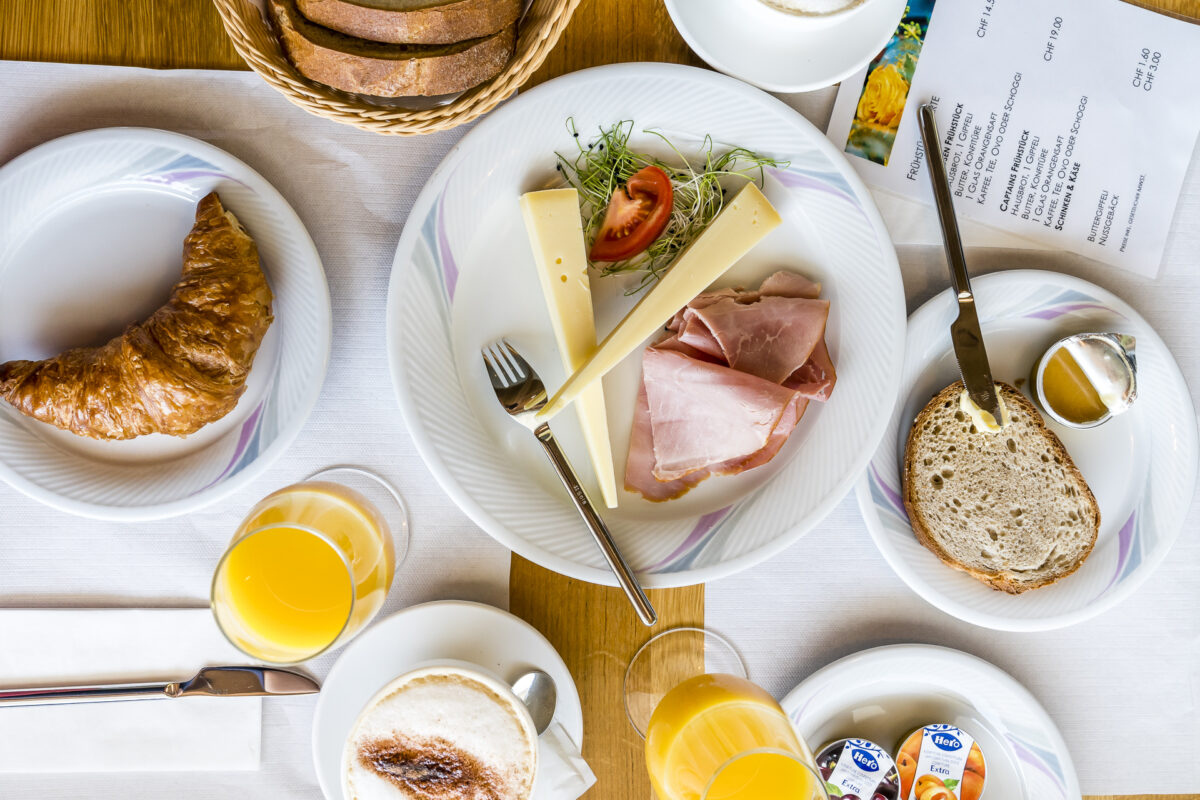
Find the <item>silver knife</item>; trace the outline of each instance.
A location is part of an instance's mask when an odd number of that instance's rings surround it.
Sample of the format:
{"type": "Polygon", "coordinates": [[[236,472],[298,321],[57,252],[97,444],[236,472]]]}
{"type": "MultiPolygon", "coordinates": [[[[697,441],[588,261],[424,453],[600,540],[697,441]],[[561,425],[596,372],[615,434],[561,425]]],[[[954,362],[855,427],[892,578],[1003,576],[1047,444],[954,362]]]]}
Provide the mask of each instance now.
{"type": "Polygon", "coordinates": [[[919,123],[932,186],[943,236],[946,255],[957,294],[959,314],[951,326],[952,343],[963,382],[969,397],[980,409],[991,414],[998,425],[1003,425],[999,401],[994,384],[964,257],[961,238],[953,208],[951,192],[941,151],[941,144],[936,125],[933,106],[923,103],[919,108],[919,123]]]}
{"type": "Polygon", "coordinates": [[[26,706],[125,701],[200,696],[214,697],[267,696],[309,694],[319,692],[319,685],[309,677],[293,671],[262,667],[212,667],[203,669],[191,679],[184,682],[123,684],[26,689],[0,689],[0,706],[26,706]]]}

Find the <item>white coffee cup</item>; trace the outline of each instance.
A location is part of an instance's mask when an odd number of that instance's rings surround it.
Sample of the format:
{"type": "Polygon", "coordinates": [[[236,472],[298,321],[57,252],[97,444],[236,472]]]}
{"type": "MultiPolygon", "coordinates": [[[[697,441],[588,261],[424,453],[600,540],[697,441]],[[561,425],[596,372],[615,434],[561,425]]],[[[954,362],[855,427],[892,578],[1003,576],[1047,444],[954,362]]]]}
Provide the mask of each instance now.
{"type": "Polygon", "coordinates": [[[362,709],[344,746],[342,762],[343,795],[348,800],[393,800],[422,796],[412,786],[436,786],[440,797],[477,796],[472,789],[484,784],[505,800],[528,800],[533,794],[538,764],[538,737],[528,710],[503,679],[476,664],[454,660],[438,660],[420,664],[389,682],[362,709]]]}

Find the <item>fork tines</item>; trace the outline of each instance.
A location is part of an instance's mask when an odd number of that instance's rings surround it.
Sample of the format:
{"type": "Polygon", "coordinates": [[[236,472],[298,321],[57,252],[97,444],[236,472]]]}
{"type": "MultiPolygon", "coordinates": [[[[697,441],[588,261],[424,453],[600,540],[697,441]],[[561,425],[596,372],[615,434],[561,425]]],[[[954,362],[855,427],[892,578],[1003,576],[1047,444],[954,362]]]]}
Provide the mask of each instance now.
{"type": "Polygon", "coordinates": [[[503,387],[522,382],[528,378],[530,371],[529,365],[525,360],[506,340],[502,338],[485,345],[481,352],[493,384],[503,387]]]}

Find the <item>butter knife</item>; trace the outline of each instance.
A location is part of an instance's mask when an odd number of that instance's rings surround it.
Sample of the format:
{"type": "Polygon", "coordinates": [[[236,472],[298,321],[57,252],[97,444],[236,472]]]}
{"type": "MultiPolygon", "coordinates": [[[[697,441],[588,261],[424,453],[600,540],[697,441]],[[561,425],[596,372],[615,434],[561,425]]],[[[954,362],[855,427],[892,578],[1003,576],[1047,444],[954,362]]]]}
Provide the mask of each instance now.
{"type": "Polygon", "coordinates": [[[1003,425],[998,396],[996,392],[964,256],[961,238],[953,206],[951,193],[932,106],[926,103],[919,106],[919,124],[944,242],[946,256],[957,294],[959,314],[951,326],[951,338],[961,377],[970,399],[982,410],[990,413],[998,425],[1003,425]]]}
{"type": "Polygon", "coordinates": [[[0,689],[0,706],[28,706],[157,699],[201,696],[214,697],[264,696],[309,694],[319,692],[319,684],[306,676],[293,671],[262,667],[211,667],[203,669],[191,679],[183,682],[116,684],[109,685],[24,689],[0,689]]]}

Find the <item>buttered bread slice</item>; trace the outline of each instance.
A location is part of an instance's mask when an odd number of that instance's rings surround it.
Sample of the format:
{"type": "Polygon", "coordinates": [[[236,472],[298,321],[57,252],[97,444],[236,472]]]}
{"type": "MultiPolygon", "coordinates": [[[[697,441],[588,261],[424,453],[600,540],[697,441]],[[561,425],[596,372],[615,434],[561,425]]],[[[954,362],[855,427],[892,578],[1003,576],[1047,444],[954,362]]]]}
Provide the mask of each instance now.
{"type": "Polygon", "coordinates": [[[981,432],[959,406],[964,384],[957,382],[943,389],[919,414],[909,434],[903,465],[904,501],[917,540],[946,563],[995,588],[1013,594],[1051,584],[1075,571],[1093,550],[1100,524],[1100,511],[1093,494],[1057,436],[1045,424],[1036,408],[1012,386],[998,382],[997,389],[1011,422],[998,432],[981,432]]]}

